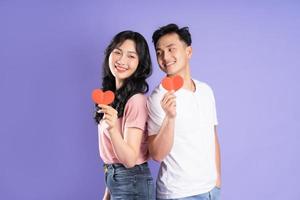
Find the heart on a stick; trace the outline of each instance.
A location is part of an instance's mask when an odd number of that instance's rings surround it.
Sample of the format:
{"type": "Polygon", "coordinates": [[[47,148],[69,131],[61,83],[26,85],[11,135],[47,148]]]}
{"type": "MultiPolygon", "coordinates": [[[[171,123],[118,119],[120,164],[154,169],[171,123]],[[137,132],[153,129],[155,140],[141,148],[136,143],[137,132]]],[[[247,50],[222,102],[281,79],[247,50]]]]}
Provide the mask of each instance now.
{"type": "Polygon", "coordinates": [[[100,89],[94,89],[92,93],[92,97],[93,101],[97,104],[104,104],[106,105],[111,104],[114,100],[115,95],[114,94],[113,92],[109,90],[104,92],[100,89]]]}
{"type": "Polygon", "coordinates": [[[181,76],[177,75],[178,76],[169,77],[165,77],[162,81],[162,85],[165,89],[169,91],[173,90],[176,91],[180,89],[183,85],[183,78],[181,76]]]}

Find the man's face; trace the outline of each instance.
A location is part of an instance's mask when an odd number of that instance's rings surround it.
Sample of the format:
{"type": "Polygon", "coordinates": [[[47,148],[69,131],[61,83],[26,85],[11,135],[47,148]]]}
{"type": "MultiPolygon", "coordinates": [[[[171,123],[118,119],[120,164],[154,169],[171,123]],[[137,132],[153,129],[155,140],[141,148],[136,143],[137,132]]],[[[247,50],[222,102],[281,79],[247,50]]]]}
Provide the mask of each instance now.
{"type": "Polygon", "coordinates": [[[168,75],[172,76],[174,75],[178,75],[185,76],[185,73],[188,72],[189,68],[189,60],[191,56],[192,52],[192,51],[191,47],[186,45],[183,41],[180,40],[179,36],[175,33],[171,33],[166,35],[165,35],[160,38],[157,43],[156,50],[157,60],[160,67],[162,71],[163,71],[168,75]]]}

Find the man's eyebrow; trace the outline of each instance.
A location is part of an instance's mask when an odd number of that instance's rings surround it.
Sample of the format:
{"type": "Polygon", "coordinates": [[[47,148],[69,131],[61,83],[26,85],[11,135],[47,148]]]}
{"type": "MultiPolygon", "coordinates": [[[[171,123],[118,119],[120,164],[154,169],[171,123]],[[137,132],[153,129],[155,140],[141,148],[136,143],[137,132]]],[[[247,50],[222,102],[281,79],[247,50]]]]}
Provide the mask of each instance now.
{"type": "Polygon", "coordinates": [[[167,46],[167,47],[176,46],[174,45],[176,44],[172,43],[168,45],[167,46]]]}
{"type": "MultiPolygon", "coordinates": [[[[170,44],[165,47],[168,48],[173,46],[177,46],[173,43],[170,44]]],[[[162,49],[158,47],[157,49],[156,47],[156,51],[161,50],[162,50],[162,49]]]]}

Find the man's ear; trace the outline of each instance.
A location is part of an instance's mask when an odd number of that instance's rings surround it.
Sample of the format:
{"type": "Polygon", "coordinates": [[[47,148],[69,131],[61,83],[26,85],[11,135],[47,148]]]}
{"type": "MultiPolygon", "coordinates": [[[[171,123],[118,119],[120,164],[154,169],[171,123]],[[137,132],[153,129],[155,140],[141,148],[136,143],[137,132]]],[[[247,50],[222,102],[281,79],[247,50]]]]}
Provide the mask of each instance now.
{"type": "Polygon", "coordinates": [[[189,59],[191,58],[192,54],[192,48],[193,47],[189,46],[186,48],[186,52],[189,59]]]}

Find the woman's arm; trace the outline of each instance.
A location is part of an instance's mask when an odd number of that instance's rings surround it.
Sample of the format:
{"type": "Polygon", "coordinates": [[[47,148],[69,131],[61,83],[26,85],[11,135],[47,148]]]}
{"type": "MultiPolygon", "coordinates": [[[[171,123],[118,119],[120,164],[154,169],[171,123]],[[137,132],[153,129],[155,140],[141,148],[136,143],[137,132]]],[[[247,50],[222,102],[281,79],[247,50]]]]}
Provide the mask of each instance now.
{"type": "Polygon", "coordinates": [[[140,152],[140,148],[143,134],[142,130],[138,128],[125,128],[124,136],[124,140],[121,135],[118,131],[114,129],[109,131],[114,150],[119,160],[128,168],[134,167],[140,152]]]}
{"type": "Polygon", "coordinates": [[[107,129],[110,135],[111,142],[117,157],[125,167],[130,168],[134,166],[140,152],[140,148],[143,135],[143,130],[138,128],[128,127],[130,128],[125,128],[125,130],[122,138],[122,134],[118,131],[116,124],[118,119],[117,112],[115,109],[110,106],[103,105],[99,105],[100,108],[101,106],[101,112],[105,113],[104,114],[103,118],[106,122],[108,124],[108,128],[107,129]]]}

